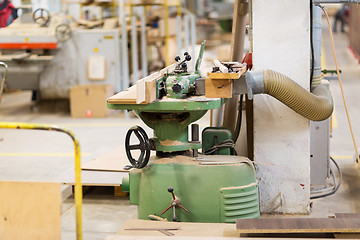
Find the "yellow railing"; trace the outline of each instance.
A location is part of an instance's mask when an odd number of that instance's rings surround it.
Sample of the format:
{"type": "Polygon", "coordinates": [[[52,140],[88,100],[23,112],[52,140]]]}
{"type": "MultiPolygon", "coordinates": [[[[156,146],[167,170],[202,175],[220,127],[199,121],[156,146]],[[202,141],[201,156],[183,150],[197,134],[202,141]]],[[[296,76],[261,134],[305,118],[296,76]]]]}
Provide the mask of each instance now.
{"type": "Polygon", "coordinates": [[[20,129],[37,130],[52,131],[61,132],[67,134],[73,140],[75,152],[75,197],[76,219],[76,232],[77,240],[82,240],[82,194],[81,171],[81,157],[80,146],[79,142],[77,138],[72,131],[56,126],[41,124],[22,123],[10,122],[0,122],[0,128],[11,129],[20,129]]]}

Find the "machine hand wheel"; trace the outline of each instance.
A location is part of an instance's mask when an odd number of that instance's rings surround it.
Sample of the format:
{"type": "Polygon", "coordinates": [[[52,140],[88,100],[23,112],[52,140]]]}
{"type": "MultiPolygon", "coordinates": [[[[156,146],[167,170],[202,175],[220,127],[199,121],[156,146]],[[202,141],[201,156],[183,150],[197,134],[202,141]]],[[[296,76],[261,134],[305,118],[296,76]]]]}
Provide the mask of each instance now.
{"type": "Polygon", "coordinates": [[[72,34],[70,27],[68,24],[66,24],[62,23],[64,24],[59,24],[55,29],[55,35],[58,41],[63,42],[64,42],[71,38],[72,34]]]}
{"type": "Polygon", "coordinates": [[[129,160],[133,167],[138,168],[142,168],[146,166],[149,160],[150,156],[150,146],[149,139],[144,129],[139,126],[135,126],[131,128],[130,128],[126,135],[125,143],[126,153],[129,160]],[[140,143],[136,145],[130,145],[130,140],[132,133],[134,133],[140,143]],[[141,151],[140,155],[138,159],[134,159],[131,153],[132,150],[139,150],[141,151]]]}
{"type": "Polygon", "coordinates": [[[47,26],[50,20],[50,15],[49,11],[43,8],[37,8],[39,9],[35,10],[32,16],[33,19],[35,23],[37,23],[41,26],[47,26]]]}

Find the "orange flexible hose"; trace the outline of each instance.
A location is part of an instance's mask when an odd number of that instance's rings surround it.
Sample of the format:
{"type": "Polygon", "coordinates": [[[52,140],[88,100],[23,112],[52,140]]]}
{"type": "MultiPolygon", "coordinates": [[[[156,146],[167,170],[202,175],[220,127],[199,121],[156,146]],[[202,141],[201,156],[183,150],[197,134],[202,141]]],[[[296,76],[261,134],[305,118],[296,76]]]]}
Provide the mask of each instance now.
{"type": "Polygon", "coordinates": [[[359,163],[359,155],[358,150],[355,139],[351,124],[348,110],[346,102],[341,80],[340,75],[338,64],[335,51],[333,36],[331,27],[328,14],[324,8],[325,7],[320,6],[326,17],[328,25],[332,47],[333,54],[336,67],[337,74],[341,91],[343,101],[346,113],[349,126],[355,150],[357,157],[357,163],[359,163]]]}

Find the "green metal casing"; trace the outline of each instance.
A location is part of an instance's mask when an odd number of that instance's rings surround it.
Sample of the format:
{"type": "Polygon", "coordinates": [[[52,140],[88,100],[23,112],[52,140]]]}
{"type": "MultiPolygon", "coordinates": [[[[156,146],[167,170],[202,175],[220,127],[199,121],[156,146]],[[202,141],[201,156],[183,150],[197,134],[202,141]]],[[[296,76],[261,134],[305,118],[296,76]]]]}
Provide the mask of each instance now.
{"type": "Polygon", "coordinates": [[[249,160],[243,157],[232,156],[220,157],[226,161],[241,160],[237,163],[231,164],[206,165],[200,164],[200,161],[194,161],[189,158],[182,156],[180,161],[169,159],[161,159],[160,163],[153,162],[143,169],[133,169],[130,173],[130,203],[138,205],[138,219],[148,219],[148,215],[154,214],[172,220],[172,210],[170,210],[161,216],[161,212],[169,206],[171,201],[171,195],[167,190],[169,186],[173,186],[175,195],[180,199],[180,203],[191,212],[188,213],[179,208],[176,208],[176,214],[179,221],[190,222],[215,222],[234,223],[237,218],[258,218],[260,215],[259,209],[258,186],[253,165],[249,160]]]}
{"type": "Polygon", "coordinates": [[[200,76],[199,74],[181,73],[182,74],[177,74],[168,76],[166,80],[166,82],[167,96],[171,98],[182,99],[186,98],[187,97],[195,92],[195,80],[201,77],[200,76]],[[174,91],[174,86],[181,88],[178,93],[174,91]]]}
{"type": "Polygon", "coordinates": [[[154,130],[154,134],[155,150],[165,152],[183,151],[193,149],[200,149],[202,144],[189,142],[188,137],[188,125],[204,116],[207,110],[219,108],[224,102],[224,100],[219,98],[207,99],[203,97],[192,97],[185,99],[172,99],[168,98],[164,100],[157,100],[150,104],[108,104],[108,108],[120,110],[121,109],[133,110],[136,114],[139,117],[143,120],[145,124],[154,130]]]}

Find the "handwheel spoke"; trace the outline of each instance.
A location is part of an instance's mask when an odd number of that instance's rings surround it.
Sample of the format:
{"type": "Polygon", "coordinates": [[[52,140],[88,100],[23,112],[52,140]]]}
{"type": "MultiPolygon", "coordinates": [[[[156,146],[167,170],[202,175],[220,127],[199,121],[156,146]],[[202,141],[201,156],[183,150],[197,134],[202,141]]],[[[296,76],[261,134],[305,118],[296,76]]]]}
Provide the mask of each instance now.
{"type": "Polygon", "coordinates": [[[141,143],[143,141],[143,137],[140,135],[138,131],[134,131],[135,134],[140,141],[141,143]]]}
{"type": "Polygon", "coordinates": [[[139,145],[130,145],[129,148],[130,150],[134,150],[141,149],[141,144],[137,144],[139,145]]]}
{"type": "Polygon", "coordinates": [[[142,149],[139,159],[139,163],[143,160],[145,153],[144,149],[143,151],[142,149]]]}

